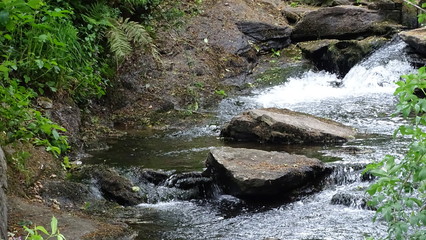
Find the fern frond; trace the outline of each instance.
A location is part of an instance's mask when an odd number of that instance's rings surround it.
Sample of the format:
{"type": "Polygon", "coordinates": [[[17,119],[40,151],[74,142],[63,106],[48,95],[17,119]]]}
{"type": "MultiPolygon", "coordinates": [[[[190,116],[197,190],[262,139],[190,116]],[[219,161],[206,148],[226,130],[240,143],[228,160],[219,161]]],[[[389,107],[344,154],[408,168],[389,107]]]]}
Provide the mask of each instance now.
{"type": "Polygon", "coordinates": [[[120,23],[119,28],[123,30],[126,34],[129,39],[137,46],[148,46],[151,42],[152,44],[152,39],[148,32],[146,30],[144,26],[136,22],[132,21],[131,22],[128,18],[124,20],[119,18],[118,22],[120,23]]]}
{"type": "Polygon", "coordinates": [[[86,10],[87,14],[83,14],[83,17],[86,21],[96,25],[104,25],[109,26],[110,24],[108,20],[108,19],[113,18],[117,18],[115,17],[119,15],[117,11],[101,1],[102,2],[97,2],[90,5],[86,10]]]}
{"type": "Polygon", "coordinates": [[[110,50],[114,55],[117,60],[120,60],[124,58],[130,54],[132,50],[132,48],[129,40],[125,33],[120,29],[115,27],[111,27],[109,31],[107,33],[107,40],[110,47],[110,50]]]}

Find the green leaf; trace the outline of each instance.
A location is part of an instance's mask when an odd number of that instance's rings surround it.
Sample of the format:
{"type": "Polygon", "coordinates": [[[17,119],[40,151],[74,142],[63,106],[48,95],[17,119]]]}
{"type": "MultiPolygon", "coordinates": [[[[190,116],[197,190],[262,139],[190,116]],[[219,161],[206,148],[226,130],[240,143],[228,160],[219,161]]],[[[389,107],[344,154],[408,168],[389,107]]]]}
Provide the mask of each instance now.
{"type": "Polygon", "coordinates": [[[1,10],[3,11],[0,11],[0,25],[4,27],[8,24],[10,20],[9,11],[5,10],[1,10]]]}
{"type": "Polygon", "coordinates": [[[422,168],[422,169],[418,175],[418,177],[419,179],[417,180],[421,181],[426,180],[426,168],[422,168]]]}
{"type": "Polygon", "coordinates": [[[41,60],[37,59],[35,61],[37,65],[39,68],[39,69],[43,68],[44,64],[45,63],[41,60]]]}
{"type": "Polygon", "coordinates": [[[51,222],[51,231],[52,235],[56,233],[58,231],[57,226],[58,226],[58,222],[56,218],[53,216],[51,222]]]}
{"type": "Polygon", "coordinates": [[[49,37],[49,36],[45,34],[42,34],[38,36],[37,39],[41,42],[46,42],[49,37]]]}
{"type": "Polygon", "coordinates": [[[61,137],[60,136],[56,130],[54,128],[52,131],[52,135],[56,141],[57,140],[61,137]]]}
{"type": "Polygon", "coordinates": [[[388,175],[388,173],[381,169],[374,169],[370,171],[371,174],[378,177],[387,177],[388,175]]]}
{"type": "Polygon", "coordinates": [[[49,235],[48,231],[42,226],[37,226],[35,229],[40,231],[47,235],[49,235]]]}
{"type": "Polygon", "coordinates": [[[33,9],[39,9],[43,4],[44,3],[40,0],[29,0],[27,4],[33,9]]]}
{"type": "Polygon", "coordinates": [[[6,34],[5,33],[4,38],[8,40],[12,40],[12,36],[10,34],[6,34]]]}

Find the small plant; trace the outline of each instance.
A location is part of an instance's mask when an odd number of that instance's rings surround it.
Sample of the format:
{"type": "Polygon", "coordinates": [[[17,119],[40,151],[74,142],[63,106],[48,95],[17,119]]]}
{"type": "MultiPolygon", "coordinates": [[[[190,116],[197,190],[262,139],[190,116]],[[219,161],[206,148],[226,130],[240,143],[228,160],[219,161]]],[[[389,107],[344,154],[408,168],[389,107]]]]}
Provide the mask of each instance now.
{"type": "Polygon", "coordinates": [[[292,7],[296,7],[300,4],[297,2],[291,2],[290,5],[292,7]]]}
{"type": "Polygon", "coordinates": [[[50,234],[43,226],[36,226],[32,229],[25,226],[24,227],[25,231],[28,233],[26,237],[25,236],[25,240],[46,240],[55,238],[58,240],[66,240],[66,238],[60,232],[58,228],[58,222],[56,218],[52,216],[51,223],[51,230],[50,234]],[[45,235],[44,237],[42,236],[45,235]]]}
{"type": "Polygon", "coordinates": [[[226,90],[215,90],[215,94],[216,94],[222,97],[227,97],[227,95],[225,91],[226,90]]]}
{"type": "Polygon", "coordinates": [[[271,57],[280,57],[281,55],[281,50],[279,50],[271,49],[272,53],[271,57]]]}

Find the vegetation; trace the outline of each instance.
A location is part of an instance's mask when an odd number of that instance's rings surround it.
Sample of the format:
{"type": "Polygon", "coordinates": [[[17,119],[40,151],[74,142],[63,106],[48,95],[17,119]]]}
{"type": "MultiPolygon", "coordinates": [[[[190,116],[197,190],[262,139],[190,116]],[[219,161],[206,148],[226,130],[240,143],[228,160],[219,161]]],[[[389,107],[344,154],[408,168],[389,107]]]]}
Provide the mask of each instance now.
{"type": "Polygon", "coordinates": [[[403,159],[398,159],[394,156],[387,155],[381,162],[368,165],[367,170],[378,177],[378,181],[371,185],[367,192],[372,196],[371,205],[377,208],[377,213],[375,220],[379,217],[383,218],[388,224],[388,234],[387,239],[395,239],[399,240],[412,239],[425,239],[426,235],[426,164],[426,133],[424,129],[426,125],[426,99],[422,98],[418,98],[415,94],[416,89],[426,89],[426,67],[421,67],[417,74],[412,74],[404,76],[405,81],[399,81],[395,94],[399,96],[399,102],[397,109],[404,117],[412,119],[412,124],[399,127],[395,132],[395,135],[399,133],[403,136],[411,138],[411,142],[403,159]]]}
{"type": "Polygon", "coordinates": [[[161,27],[156,20],[166,20],[170,22],[184,13],[178,9],[180,2],[164,0],[126,0],[110,1],[100,0],[94,1],[72,0],[2,0],[0,4],[0,100],[0,144],[7,144],[21,141],[41,145],[58,157],[68,151],[69,147],[65,134],[66,130],[46,117],[35,102],[42,97],[57,98],[67,97],[84,107],[91,99],[103,96],[108,86],[113,85],[114,73],[126,57],[135,49],[140,49],[150,53],[160,63],[160,58],[154,43],[155,29],[161,27]]]}
{"type": "MultiPolygon", "coordinates": [[[[394,135],[400,134],[404,137],[411,139],[404,157],[400,159],[395,156],[388,155],[382,161],[369,165],[366,170],[378,177],[377,181],[368,188],[367,192],[372,196],[372,200],[368,203],[378,209],[374,220],[382,219],[388,223],[388,229],[386,239],[406,240],[407,239],[426,239],[426,132],[425,128],[426,124],[426,99],[417,97],[423,94],[424,97],[426,86],[426,67],[421,67],[416,74],[401,76],[404,80],[397,82],[398,87],[394,93],[399,97],[399,102],[397,106],[397,113],[402,114],[405,118],[410,120],[411,123],[400,127],[395,131],[394,135]]],[[[419,15],[419,21],[421,22],[426,19],[424,12],[419,15]]]]}
{"type": "Polygon", "coordinates": [[[56,218],[52,216],[51,223],[51,230],[50,234],[43,226],[36,226],[32,229],[28,228],[29,227],[24,226],[25,231],[28,233],[26,237],[25,236],[25,240],[44,240],[53,239],[62,240],[66,240],[66,239],[60,232],[58,228],[58,222],[56,218]],[[43,233],[45,236],[44,238],[42,235],[43,233]]]}

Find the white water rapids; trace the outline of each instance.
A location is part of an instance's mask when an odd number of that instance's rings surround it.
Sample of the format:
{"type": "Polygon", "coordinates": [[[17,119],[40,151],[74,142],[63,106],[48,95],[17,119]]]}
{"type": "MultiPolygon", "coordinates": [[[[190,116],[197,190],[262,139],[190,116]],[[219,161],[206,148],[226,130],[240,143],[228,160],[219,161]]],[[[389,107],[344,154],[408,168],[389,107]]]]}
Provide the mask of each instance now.
{"type": "MultiPolygon", "coordinates": [[[[342,240],[363,239],[368,236],[382,236],[387,228],[379,221],[373,224],[374,211],[363,209],[355,202],[349,206],[331,204],[331,200],[335,194],[347,194],[364,197],[366,188],[370,183],[361,181],[359,171],[353,168],[354,164],[367,163],[383,158],[387,154],[401,154],[404,139],[392,139],[391,134],[403,120],[399,117],[390,117],[395,108],[396,100],[393,94],[396,87],[394,83],[404,74],[411,73],[413,69],[408,62],[403,50],[406,45],[402,42],[394,42],[383,47],[356,66],[342,79],[338,79],[333,73],[308,71],[300,76],[291,77],[285,84],[254,92],[251,96],[238,97],[224,100],[220,105],[218,111],[219,122],[227,121],[245,109],[264,107],[276,107],[294,110],[332,119],[355,128],[368,136],[350,142],[342,146],[325,146],[315,149],[323,156],[330,156],[340,160],[331,164],[338,166],[329,183],[321,192],[305,197],[297,202],[267,206],[249,206],[230,196],[218,194],[214,199],[187,201],[169,201],[152,204],[140,204],[140,214],[131,218],[138,217],[139,224],[133,227],[139,231],[138,239],[174,239],[196,240],[203,239],[244,240],[250,239],[257,240],[269,239],[296,240],[342,240]],[[350,147],[360,149],[357,153],[344,150],[350,147]]],[[[207,151],[211,145],[202,142],[199,146],[161,152],[152,152],[170,158],[182,158],[177,154],[185,153],[184,159],[191,152],[207,151]]],[[[154,145],[181,146],[186,141],[178,138],[174,140],[167,139],[154,145]]],[[[203,127],[188,133],[193,135],[200,132],[212,136],[218,134],[210,127],[203,127]]],[[[134,147],[144,149],[146,153],[148,144],[134,147]]],[[[128,159],[140,161],[132,155],[128,159]]],[[[191,139],[192,145],[197,140],[191,139]]]]}

